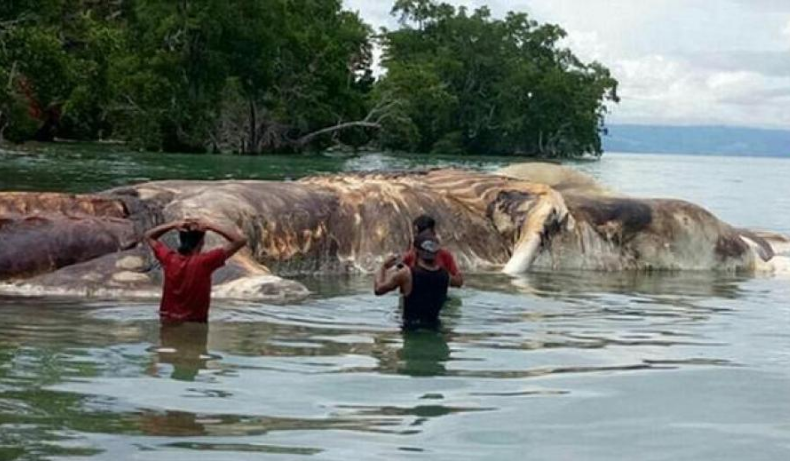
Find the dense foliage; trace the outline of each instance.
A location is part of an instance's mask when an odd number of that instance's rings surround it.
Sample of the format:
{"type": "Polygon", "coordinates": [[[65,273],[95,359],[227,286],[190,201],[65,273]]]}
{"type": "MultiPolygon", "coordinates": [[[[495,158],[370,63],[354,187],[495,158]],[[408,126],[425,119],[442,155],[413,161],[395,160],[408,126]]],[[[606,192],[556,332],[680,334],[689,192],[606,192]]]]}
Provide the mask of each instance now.
{"type": "Polygon", "coordinates": [[[402,29],[384,34],[386,76],[380,81],[378,90],[400,100],[411,123],[407,135],[386,141],[393,147],[431,151],[538,154],[544,156],[568,156],[582,152],[601,153],[600,135],[607,101],[617,101],[616,82],[606,68],[596,63],[587,65],[581,62],[568,50],[557,46],[566,33],[555,25],[541,25],[521,13],[510,13],[503,19],[493,19],[485,6],[470,13],[466,9],[424,0],[398,0],[393,11],[401,17],[402,29]]]}
{"type": "Polygon", "coordinates": [[[583,63],[557,44],[565,33],[555,25],[540,25],[523,14],[510,13],[505,19],[493,19],[485,7],[473,12],[428,0],[397,0],[392,13],[400,16],[402,28],[375,37],[370,27],[338,0],[5,0],[0,3],[0,140],[119,139],[150,150],[243,153],[292,152],[338,144],[356,147],[371,144],[393,149],[437,152],[514,153],[557,157],[600,152],[600,138],[607,101],[616,101],[616,82],[602,65],[583,63]],[[377,38],[384,49],[383,76],[377,81],[373,78],[372,48],[377,38]]]}

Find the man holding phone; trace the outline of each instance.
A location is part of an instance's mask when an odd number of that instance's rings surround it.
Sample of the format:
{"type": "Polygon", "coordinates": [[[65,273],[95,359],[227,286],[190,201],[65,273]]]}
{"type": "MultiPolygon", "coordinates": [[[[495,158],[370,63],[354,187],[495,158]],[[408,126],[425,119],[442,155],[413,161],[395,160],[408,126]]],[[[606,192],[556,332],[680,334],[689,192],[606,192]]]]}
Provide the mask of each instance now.
{"type": "MultiPolygon", "coordinates": [[[[444,248],[440,248],[437,254],[436,259],[437,264],[448,272],[450,276],[450,286],[455,287],[461,287],[464,282],[463,276],[458,268],[455,260],[452,254],[444,248]]],[[[423,214],[413,220],[414,235],[417,236],[427,232],[438,242],[438,238],[435,231],[436,223],[435,219],[428,215],[423,214]]],[[[408,250],[402,260],[402,264],[412,267],[416,264],[416,245],[408,250]]]]}
{"type": "Polygon", "coordinates": [[[396,268],[398,257],[393,255],[385,261],[377,273],[374,283],[374,294],[380,296],[395,290],[399,289],[403,303],[403,315],[404,327],[410,328],[421,327],[436,328],[439,324],[439,314],[446,301],[450,278],[448,271],[439,265],[437,258],[441,249],[438,241],[432,233],[424,232],[414,240],[415,263],[411,266],[405,265],[396,268]]]}

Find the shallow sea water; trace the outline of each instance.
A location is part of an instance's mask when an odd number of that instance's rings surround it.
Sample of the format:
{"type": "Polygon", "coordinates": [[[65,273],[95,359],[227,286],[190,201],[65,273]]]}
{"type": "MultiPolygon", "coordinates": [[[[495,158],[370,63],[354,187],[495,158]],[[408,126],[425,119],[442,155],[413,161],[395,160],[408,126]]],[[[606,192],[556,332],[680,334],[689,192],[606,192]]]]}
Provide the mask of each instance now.
{"type": "MultiPolygon", "coordinates": [[[[375,298],[370,292],[370,278],[334,277],[303,279],[315,294],[305,303],[282,306],[218,303],[212,309],[210,325],[160,328],[154,303],[0,298],[0,459],[185,460],[308,459],[553,460],[790,460],[790,279],[783,276],[751,277],[704,273],[639,274],[627,273],[535,273],[516,279],[494,274],[468,276],[469,286],[454,292],[439,332],[400,332],[396,297],[375,298]]],[[[636,195],[680,197],[699,203],[736,225],[790,232],[789,160],[626,155],[606,155],[601,162],[574,164],[616,189],[636,195]]],[[[375,157],[327,162],[336,169],[396,166],[410,160],[375,157]]],[[[472,159],[472,166],[492,168],[492,164],[472,159]]],[[[128,181],[120,168],[114,182],[128,181]]],[[[91,190],[107,187],[106,182],[96,181],[91,190]]],[[[4,161],[5,172],[13,169],[13,161],[4,161]]]]}

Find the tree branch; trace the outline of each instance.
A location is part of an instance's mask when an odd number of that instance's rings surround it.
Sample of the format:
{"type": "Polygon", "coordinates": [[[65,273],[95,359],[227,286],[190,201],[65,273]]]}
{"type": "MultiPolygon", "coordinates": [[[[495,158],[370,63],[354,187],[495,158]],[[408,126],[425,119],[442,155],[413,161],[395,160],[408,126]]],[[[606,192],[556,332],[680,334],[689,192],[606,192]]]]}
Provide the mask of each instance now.
{"type": "Polygon", "coordinates": [[[9,29],[12,27],[27,21],[31,19],[31,17],[27,15],[22,15],[16,19],[4,21],[0,21],[0,29],[9,29]]]}
{"type": "Polygon", "coordinates": [[[317,137],[326,134],[354,127],[373,128],[378,129],[382,128],[380,124],[376,122],[371,122],[363,120],[359,121],[355,121],[342,123],[315,131],[299,138],[294,143],[299,147],[303,147],[308,144],[317,137]]]}
{"type": "Polygon", "coordinates": [[[0,111],[0,143],[2,143],[5,141],[4,137],[4,133],[8,125],[8,121],[3,111],[1,109],[0,111]]]}
{"type": "Polygon", "coordinates": [[[8,75],[8,79],[6,87],[7,91],[11,91],[13,87],[13,83],[15,76],[16,78],[18,61],[14,61],[12,65],[8,75]]]}
{"type": "Polygon", "coordinates": [[[304,147],[318,137],[325,134],[332,133],[346,129],[358,127],[376,129],[378,130],[382,128],[382,121],[392,116],[393,109],[402,103],[398,100],[383,101],[374,106],[362,120],[339,123],[333,126],[323,128],[298,138],[294,143],[299,149],[304,147]]]}

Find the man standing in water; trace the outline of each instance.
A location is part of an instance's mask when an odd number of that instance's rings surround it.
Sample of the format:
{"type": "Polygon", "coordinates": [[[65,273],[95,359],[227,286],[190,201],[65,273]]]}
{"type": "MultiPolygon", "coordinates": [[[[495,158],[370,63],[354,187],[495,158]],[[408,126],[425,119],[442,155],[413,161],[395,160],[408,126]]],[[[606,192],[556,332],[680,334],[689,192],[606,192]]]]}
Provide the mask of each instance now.
{"type": "MultiPolygon", "coordinates": [[[[450,276],[450,286],[459,287],[463,286],[463,276],[458,268],[454,258],[450,252],[442,247],[437,254],[436,261],[439,266],[447,270],[450,276]]],[[[435,220],[430,216],[425,214],[418,217],[413,221],[414,235],[418,236],[425,232],[429,233],[432,236],[438,241],[435,230],[436,224],[435,220]]],[[[412,247],[403,257],[403,264],[410,267],[414,266],[416,259],[416,247],[412,247]]]]}
{"type": "Polygon", "coordinates": [[[146,243],[151,247],[156,258],[162,265],[164,276],[163,294],[160,305],[160,320],[170,322],[207,322],[211,290],[211,277],[214,271],[223,266],[224,262],[247,244],[246,238],[233,231],[226,230],[201,220],[186,220],[173,222],[159,226],[146,232],[145,237],[146,243]],[[207,231],[213,231],[229,241],[225,246],[203,253],[204,238],[207,231]],[[173,251],[157,239],[172,230],[178,230],[180,243],[178,251],[173,251]]]}
{"type": "Polygon", "coordinates": [[[404,327],[436,327],[439,323],[439,314],[446,301],[450,278],[448,271],[439,265],[437,258],[441,247],[434,235],[428,232],[423,232],[414,241],[416,262],[413,266],[399,265],[395,270],[391,270],[398,260],[397,256],[393,256],[387,259],[376,274],[374,285],[374,292],[378,297],[399,288],[402,297],[404,327]]]}

